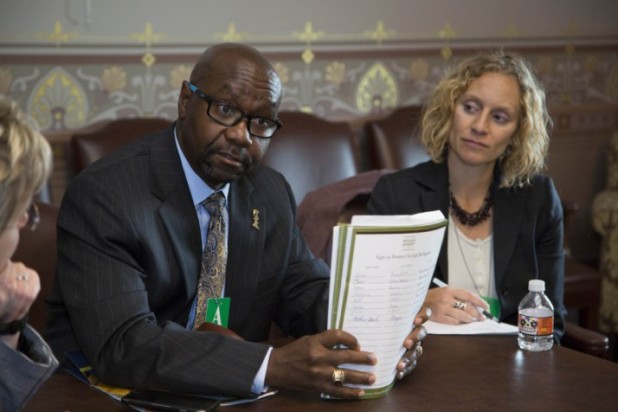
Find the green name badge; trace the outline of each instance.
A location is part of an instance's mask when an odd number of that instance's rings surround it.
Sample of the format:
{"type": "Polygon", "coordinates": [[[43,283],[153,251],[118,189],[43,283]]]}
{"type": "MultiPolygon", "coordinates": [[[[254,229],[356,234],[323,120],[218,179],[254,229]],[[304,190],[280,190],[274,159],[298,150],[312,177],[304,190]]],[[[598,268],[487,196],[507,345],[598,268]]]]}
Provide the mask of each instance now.
{"type": "Polygon", "coordinates": [[[500,319],[501,309],[499,300],[496,298],[482,297],[489,305],[489,312],[494,316],[499,319],[500,319]]]}
{"type": "Polygon", "coordinates": [[[211,323],[227,328],[228,324],[231,298],[227,297],[215,299],[212,298],[207,300],[207,308],[205,316],[205,322],[211,323]]]}

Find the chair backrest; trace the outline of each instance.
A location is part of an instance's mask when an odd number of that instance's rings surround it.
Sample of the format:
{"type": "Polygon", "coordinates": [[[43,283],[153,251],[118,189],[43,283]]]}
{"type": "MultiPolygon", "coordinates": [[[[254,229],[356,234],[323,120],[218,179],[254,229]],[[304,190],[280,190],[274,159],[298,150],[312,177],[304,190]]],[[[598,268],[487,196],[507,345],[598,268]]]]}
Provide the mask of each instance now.
{"type": "Polygon", "coordinates": [[[330,251],[332,239],[332,228],[338,223],[349,223],[353,214],[367,214],[367,203],[374,186],[380,177],[391,172],[385,169],[363,172],[350,177],[321,187],[308,193],[298,207],[297,221],[309,248],[316,257],[321,258],[330,264],[330,251]]]}
{"type": "Polygon", "coordinates": [[[77,133],[72,136],[71,142],[75,157],[75,172],[77,173],[93,162],[106,155],[123,145],[136,140],[146,134],[158,131],[167,128],[173,123],[168,120],[160,118],[127,118],[107,121],[101,123],[100,127],[89,129],[82,133],[77,133]]]}
{"type": "Polygon", "coordinates": [[[297,204],[301,203],[307,193],[320,187],[356,175],[359,171],[359,149],[349,122],[327,121],[315,115],[301,112],[283,111],[279,113],[283,126],[272,139],[262,163],[282,173],[291,185],[297,204]]]}
{"type": "Polygon", "coordinates": [[[56,271],[56,253],[57,249],[56,244],[56,227],[58,212],[58,207],[50,204],[35,201],[39,209],[40,217],[40,223],[34,231],[31,231],[26,228],[20,231],[20,240],[17,249],[11,260],[22,262],[27,266],[37,271],[39,275],[41,283],[41,290],[37,298],[31,307],[29,313],[29,324],[42,333],[46,323],[46,315],[45,300],[51,292],[56,271]]]}
{"type": "Polygon", "coordinates": [[[369,154],[369,161],[373,168],[380,169],[391,169],[395,170],[410,167],[430,159],[419,139],[420,126],[422,111],[422,106],[405,106],[396,109],[389,115],[380,119],[367,122],[365,129],[369,154]]]}

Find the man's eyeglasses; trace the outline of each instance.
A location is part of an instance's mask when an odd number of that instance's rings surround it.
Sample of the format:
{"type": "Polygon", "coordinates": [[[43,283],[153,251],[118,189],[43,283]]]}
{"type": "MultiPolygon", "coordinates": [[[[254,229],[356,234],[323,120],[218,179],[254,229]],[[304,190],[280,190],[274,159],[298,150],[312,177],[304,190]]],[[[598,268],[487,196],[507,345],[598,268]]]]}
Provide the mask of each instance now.
{"type": "Polygon", "coordinates": [[[207,115],[216,122],[224,126],[231,127],[237,125],[244,118],[248,119],[247,126],[249,133],[253,136],[260,138],[271,138],[280,127],[282,127],[282,123],[278,120],[259,116],[247,115],[239,109],[224,101],[218,100],[206,94],[200,90],[192,83],[188,82],[190,90],[208,103],[207,115]]]}
{"type": "Polygon", "coordinates": [[[27,221],[27,225],[31,231],[34,231],[38,225],[40,221],[40,217],[39,210],[36,204],[32,203],[31,204],[27,211],[28,220],[27,221]]]}

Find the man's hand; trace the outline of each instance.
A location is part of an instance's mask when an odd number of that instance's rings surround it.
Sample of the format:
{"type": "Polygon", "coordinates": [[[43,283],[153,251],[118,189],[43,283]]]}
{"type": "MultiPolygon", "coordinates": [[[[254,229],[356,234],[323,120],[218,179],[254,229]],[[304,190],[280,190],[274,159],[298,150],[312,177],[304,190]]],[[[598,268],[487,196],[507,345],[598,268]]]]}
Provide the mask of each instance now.
{"type": "Polygon", "coordinates": [[[362,389],[348,387],[334,381],[335,370],[342,370],[344,382],[353,384],[370,385],[375,382],[376,377],[373,373],[356,371],[347,369],[339,369],[338,365],[349,363],[356,364],[375,365],[377,361],[375,354],[361,351],[357,341],[351,334],[340,330],[329,330],[315,335],[302,337],[291,343],[281,347],[273,349],[269,360],[265,382],[269,386],[294,390],[299,390],[324,393],[341,398],[358,398],[365,393],[362,389]],[[332,349],[339,345],[343,345],[346,349],[332,349]]]}
{"type": "Polygon", "coordinates": [[[414,325],[412,330],[405,340],[403,345],[407,350],[400,361],[397,365],[397,372],[396,377],[400,380],[409,374],[417,365],[423,352],[422,341],[426,336],[428,334],[422,325],[432,316],[430,307],[422,307],[414,321],[414,325]]]}

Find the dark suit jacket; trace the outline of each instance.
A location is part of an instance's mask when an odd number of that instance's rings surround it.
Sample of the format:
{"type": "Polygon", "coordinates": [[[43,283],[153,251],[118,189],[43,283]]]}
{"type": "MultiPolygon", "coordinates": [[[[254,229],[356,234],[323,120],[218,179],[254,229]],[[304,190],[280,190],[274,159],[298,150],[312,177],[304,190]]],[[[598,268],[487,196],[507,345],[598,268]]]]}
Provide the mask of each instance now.
{"type": "MultiPolygon", "coordinates": [[[[186,331],[185,327],[197,286],[202,251],[198,221],[170,128],[128,146],[94,164],[71,182],[62,202],[58,223],[58,273],[53,295],[48,301],[50,316],[47,338],[58,356],[71,349],[80,348],[92,364],[95,374],[106,383],[128,387],[156,387],[170,390],[247,396],[268,348],[265,344],[245,342],[211,333],[186,331]]],[[[257,166],[247,175],[231,185],[229,196],[228,258],[225,294],[231,298],[229,328],[252,342],[266,341],[273,319],[285,331],[294,335],[314,333],[326,328],[329,270],[323,261],[315,259],[306,246],[296,224],[296,211],[292,191],[283,176],[271,169],[257,166]],[[259,228],[253,227],[254,210],[259,212],[259,228]]]]}
{"type": "MultiPolygon", "coordinates": [[[[498,295],[501,305],[501,320],[517,325],[517,306],[528,290],[528,281],[535,278],[544,279],[546,286],[546,293],[554,305],[555,313],[555,326],[554,335],[558,342],[564,332],[564,319],[566,312],[563,303],[564,277],[563,214],[559,198],[550,177],[536,175],[531,185],[521,188],[499,189],[499,173],[495,174],[493,219],[494,267],[498,295]]],[[[440,209],[445,216],[449,216],[449,193],[448,170],[446,163],[437,164],[430,161],[383,177],[378,181],[368,205],[369,212],[373,214],[409,214],[440,209]]],[[[435,276],[448,283],[447,241],[445,237],[440,253],[435,276]]]]}

